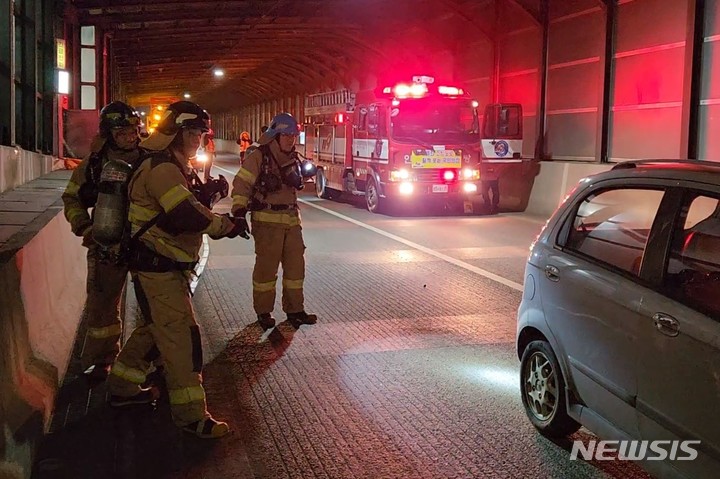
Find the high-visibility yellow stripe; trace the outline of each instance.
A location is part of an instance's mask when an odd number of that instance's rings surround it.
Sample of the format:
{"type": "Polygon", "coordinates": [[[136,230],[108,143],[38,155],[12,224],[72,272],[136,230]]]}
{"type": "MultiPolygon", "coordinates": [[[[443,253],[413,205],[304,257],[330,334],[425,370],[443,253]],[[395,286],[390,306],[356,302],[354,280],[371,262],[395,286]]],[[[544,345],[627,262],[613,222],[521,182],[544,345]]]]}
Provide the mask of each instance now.
{"type": "Polygon", "coordinates": [[[213,215],[212,220],[208,227],[203,230],[202,233],[211,234],[215,235],[216,234],[221,234],[222,232],[223,220],[224,216],[213,215]]]}
{"type": "Polygon", "coordinates": [[[163,194],[159,200],[160,205],[163,207],[164,211],[168,212],[170,211],[181,202],[192,195],[191,192],[181,185],[176,185],[164,194],[163,194]]]}
{"type": "Polygon", "coordinates": [[[186,252],[185,251],[170,244],[162,238],[158,237],[157,240],[160,243],[169,250],[169,251],[173,256],[173,258],[180,262],[191,262],[195,260],[194,256],[191,255],[186,252]]]}
{"type": "Polygon", "coordinates": [[[274,280],[270,282],[261,283],[253,281],[253,290],[259,292],[267,292],[275,290],[276,286],[276,280],[274,280]]]}
{"type": "Polygon", "coordinates": [[[66,211],[66,217],[68,221],[72,224],[76,218],[83,215],[89,218],[89,214],[88,214],[87,210],[79,208],[71,208],[66,211]]]}
{"type": "Polygon", "coordinates": [[[200,402],[205,400],[205,393],[202,386],[194,386],[180,389],[172,389],[168,390],[170,405],[177,405],[186,404],[194,402],[200,402]]]}
{"type": "Polygon", "coordinates": [[[156,216],[160,212],[140,206],[132,202],[129,207],[128,219],[133,223],[144,223],[150,220],[156,216]]]}
{"type": "Polygon", "coordinates": [[[279,213],[275,213],[260,211],[254,211],[252,214],[252,219],[259,222],[279,224],[290,226],[300,226],[300,219],[297,214],[279,213]]]}
{"type": "Polygon", "coordinates": [[[93,338],[97,339],[101,339],[110,338],[114,336],[119,336],[121,333],[121,324],[117,324],[99,328],[88,328],[87,335],[93,338]]]}
{"type": "Polygon", "coordinates": [[[237,207],[243,208],[247,207],[247,206],[249,202],[249,198],[244,196],[238,195],[233,195],[232,209],[235,209],[237,207]]]}
{"type": "Polygon", "coordinates": [[[283,278],[283,279],[282,283],[284,288],[289,289],[303,289],[304,279],[302,279],[292,280],[283,278]]]}
{"type": "Polygon", "coordinates": [[[242,166],[237,173],[236,176],[242,180],[250,185],[254,185],[257,179],[256,175],[244,168],[242,166]]]}
{"type": "Polygon", "coordinates": [[[121,363],[116,361],[112,366],[111,370],[111,374],[115,375],[119,377],[135,384],[143,384],[146,380],[146,376],[145,372],[135,368],[131,368],[121,363]]]}
{"type": "Polygon", "coordinates": [[[67,195],[73,196],[77,196],[78,193],[80,188],[80,185],[72,181],[69,181],[64,193],[67,195]]]}

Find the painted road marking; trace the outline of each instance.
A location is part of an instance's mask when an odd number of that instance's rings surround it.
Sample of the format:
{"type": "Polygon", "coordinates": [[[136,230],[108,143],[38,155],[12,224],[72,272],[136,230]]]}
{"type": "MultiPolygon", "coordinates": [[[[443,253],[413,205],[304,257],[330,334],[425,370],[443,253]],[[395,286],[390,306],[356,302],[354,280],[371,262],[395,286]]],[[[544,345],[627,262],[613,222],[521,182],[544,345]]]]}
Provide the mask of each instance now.
{"type": "Polygon", "coordinates": [[[403,244],[409,247],[420,251],[489,279],[521,292],[524,290],[522,285],[486,270],[470,264],[414,242],[362,222],[332,210],[315,204],[305,200],[297,199],[304,204],[371,231],[403,244]]]}

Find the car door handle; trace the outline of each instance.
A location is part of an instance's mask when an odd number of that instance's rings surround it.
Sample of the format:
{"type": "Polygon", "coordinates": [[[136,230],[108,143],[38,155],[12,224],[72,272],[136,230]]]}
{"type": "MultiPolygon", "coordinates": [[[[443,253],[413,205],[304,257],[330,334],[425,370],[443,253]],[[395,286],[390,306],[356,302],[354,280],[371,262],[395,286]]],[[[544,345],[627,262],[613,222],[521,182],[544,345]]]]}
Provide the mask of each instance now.
{"type": "Polygon", "coordinates": [[[653,317],[653,319],[656,329],[661,333],[671,337],[676,337],[679,333],[679,324],[677,320],[671,316],[663,313],[656,313],[653,317]]]}
{"type": "Polygon", "coordinates": [[[548,279],[555,282],[559,281],[560,277],[559,273],[559,269],[555,266],[551,265],[546,265],[545,270],[545,274],[548,279]]]}

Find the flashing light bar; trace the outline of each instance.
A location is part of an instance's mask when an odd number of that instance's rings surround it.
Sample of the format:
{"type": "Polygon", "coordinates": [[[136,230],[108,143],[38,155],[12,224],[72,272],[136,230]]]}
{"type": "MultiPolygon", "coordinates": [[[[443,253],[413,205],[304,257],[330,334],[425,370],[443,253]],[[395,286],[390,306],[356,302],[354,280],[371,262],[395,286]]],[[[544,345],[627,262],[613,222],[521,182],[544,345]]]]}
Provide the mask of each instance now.
{"type": "Polygon", "coordinates": [[[394,95],[399,98],[415,97],[415,98],[424,96],[428,93],[428,89],[426,84],[422,83],[406,84],[402,83],[396,85],[393,89],[394,95]]]}
{"type": "MultiPolygon", "coordinates": [[[[428,85],[434,82],[434,78],[427,76],[413,76],[413,83],[406,82],[404,83],[398,83],[393,86],[387,86],[382,89],[383,95],[391,95],[398,99],[413,98],[421,98],[427,96],[430,92],[428,85]]],[[[461,96],[465,95],[465,91],[461,88],[452,86],[442,85],[435,89],[433,86],[432,92],[440,95],[449,96],[461,96]]]]}
{"type": "Polygon", "coordinates": [[[457,96],[463,95],[464,93],[463,89],[455,87],[445,86],[439,86],[438,89],[438,93],[442,95],[457,96]]]}

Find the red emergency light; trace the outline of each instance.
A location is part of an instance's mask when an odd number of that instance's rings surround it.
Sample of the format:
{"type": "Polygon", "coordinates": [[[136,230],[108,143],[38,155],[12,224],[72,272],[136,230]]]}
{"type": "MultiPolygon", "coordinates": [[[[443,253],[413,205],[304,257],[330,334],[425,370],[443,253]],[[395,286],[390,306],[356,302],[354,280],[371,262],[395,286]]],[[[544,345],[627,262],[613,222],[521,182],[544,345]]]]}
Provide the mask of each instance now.
{"type": "Polygon", "coordinates": [[[410,84],[406,83],[399,83],[392,87],[385,87],[382,93],[391,94],[396,98],[419,98],[425,96],[428,92],[428,88],[426,84],[422,83],[414,83],[410,84]]]}
{"type": "Polygon", "coordinates": [[[455,86],[441,85],[436,87],[432,85],[434,78],[426,76],[415,76],[412,82],[408,82],[398,83],[392,86],[387,86],[382,89],[382,94],[396,99],[421,98],[434,94],[450,97],[466,96],[466,92],[461,88],[455,86]]]}
{"type": "Polygon", "coordinates": [[[443,178],[446,182],[450,182],[454,180],[455,180],[456,174],[454,170],[445,170],[443,173],[443,178]]]}
{"type": "Polygon", "coordinates": [[[464,93],[463,89],[457,87],[445,86],[439,86],[438,89],[438,93],[442,95],[455,96],[460,96],[464,94],[464,93]]]}
{"type": "Polygon", "coordinates": [[[336,117],[336,120],[338,124],[340,124],[344,123],[344,117],[343,113],[338,113],[336,117]]]}

